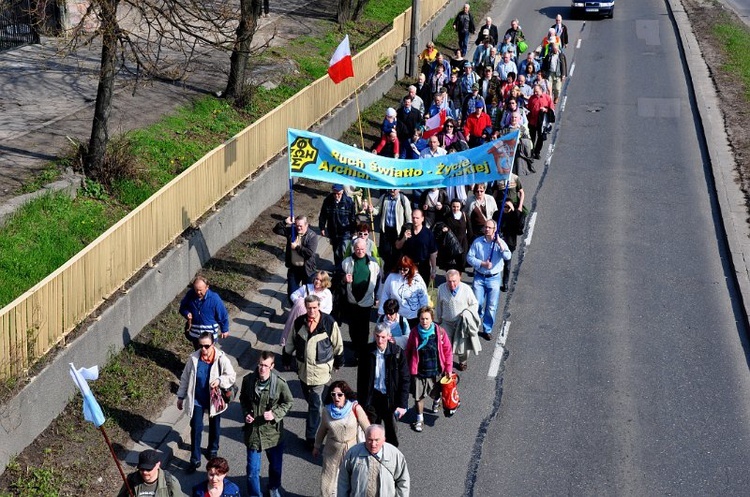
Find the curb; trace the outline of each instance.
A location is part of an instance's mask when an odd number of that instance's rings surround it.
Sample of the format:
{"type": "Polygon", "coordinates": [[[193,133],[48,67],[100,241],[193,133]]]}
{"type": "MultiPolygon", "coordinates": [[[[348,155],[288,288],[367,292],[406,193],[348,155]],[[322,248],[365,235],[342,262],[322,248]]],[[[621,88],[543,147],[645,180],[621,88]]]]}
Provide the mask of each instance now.
{"type": "Polygon", "coordinates": [[[715,86],[684,7],[679,0],[667,0],[668,7],[678,31],[680,46],[683,51],[689,75],[689,83],[693,90],[700,126],[704,136],[709,163],[707,165],[713,176],[719,218],[721,219],[727,244],[730,268],[734,273],[739,291],[736,296],[742,309],[746,327],[750,310],[750,270],[748,266],[750,259],[750,228],[747,223],[748,215],[745,196],[741,190],[736,171],[737,164],[728,142],[723,115],[715,86]]]}

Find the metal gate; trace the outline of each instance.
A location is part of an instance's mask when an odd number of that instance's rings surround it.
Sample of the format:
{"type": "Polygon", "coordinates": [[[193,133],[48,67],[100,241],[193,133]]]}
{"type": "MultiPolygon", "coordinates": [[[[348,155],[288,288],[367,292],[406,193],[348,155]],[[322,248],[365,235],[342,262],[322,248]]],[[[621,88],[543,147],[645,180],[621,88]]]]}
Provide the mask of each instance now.
{"type": "Polygon", "coordinates": [[[0,51],[9,49],[23,45],[33,43],[39,43],[39,35],[34,26],[31,0],[0,0],[0,51]]]}

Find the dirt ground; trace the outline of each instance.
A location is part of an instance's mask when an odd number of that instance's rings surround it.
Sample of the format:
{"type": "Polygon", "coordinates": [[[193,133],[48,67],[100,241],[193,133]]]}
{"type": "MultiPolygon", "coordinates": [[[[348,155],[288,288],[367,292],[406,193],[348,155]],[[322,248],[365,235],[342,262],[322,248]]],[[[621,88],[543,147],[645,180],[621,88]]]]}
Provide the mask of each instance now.
{"type": "MultiPolygon", "coordinates": [[[[44,488],[61,488],[59,495],[83,497],[109,495],[119,486],[120,478],[101,439],[101,435],[92,425],[81,420],[81,404],[77,402],[72,404],[34,443],[21,454],[0,479],[0,496],[5,492],[26,497],[33,495],[58,495],[52,492],[43,492],[44,488]]],[[[185,351],[176,311],[180,296],[136,340],[133,354],[125,354],[131,369],[147,370],[163,380],[152,395],[137,400],[124,398],[116,405],[103,405],[110,418],[106,426],[117,449],[125,449],[150,424],[149,418],[162,410],[172,399],[170,392],[176,391],[185,351]]],[[[283,263],[283,240],[271,231],[274,224],[288,215],[288,200],[286,196],[265,211],[254,225],[220,252],[208,265],[205,273],[214,282],[213,286],[228,304],[230,313],[236,312],[248,294],[270,275],[269,269],[283,263]]],[[[712,33],[712,25],[726,20],[727,12],[712,2],[700,0],[683,0],[723,104],[727,132],[740,169],[739,173],[745,193],[749,176],[745,159],[750,155],[750,131],[745,127],[750,111],[735,104],[745,98],[745,90],[734,75],[724,72],[725,58],[712,33]]],[[[295,193],[295,210],[312,216],[314,226],[321,201],[327,190],[325,186],[313,183],[299,183],[295,193]]],[[[116,369],[107,374],[118,374],[116,369]]]]}

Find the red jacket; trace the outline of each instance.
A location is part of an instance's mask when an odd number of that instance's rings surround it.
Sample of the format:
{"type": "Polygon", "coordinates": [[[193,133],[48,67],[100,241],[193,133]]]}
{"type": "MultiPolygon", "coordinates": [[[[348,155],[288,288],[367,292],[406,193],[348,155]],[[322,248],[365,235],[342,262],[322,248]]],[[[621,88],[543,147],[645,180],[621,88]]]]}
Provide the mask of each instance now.
{"type": "Polygon", "coordinates": [[[554,110],[554,103],[550,95],[544,93],[541,95],[532,95],[529,99],[527,106],[528,113],[527,115],[528,123],[530,128],[538,125],[542,107],[554,110]]]}
{"type": "MultiPolygon", "coordinates": [[[[446,330],[435,323],[438,349],[438,357],[441,371],[448,374],[452,373],[453,357],[452,347],[450,339],[447,335],[446,330]]],[[[419,356],[417,349],[419,342],[419,332],[415,326],[411,331],[407,340],[406,351],[410,369],[410,374],[414,375],[418,374],[419,356]]]]}
{"type": "Polygon", "coordinates": [[[472,136],[477,137],[481,137],[485,128],[492,127],[492,122],[489,114],[483,111],[481,115],[478,118],[475,112],[470,114],[467,118],[464,128],[464,136],[468,139],[472,136]]]}

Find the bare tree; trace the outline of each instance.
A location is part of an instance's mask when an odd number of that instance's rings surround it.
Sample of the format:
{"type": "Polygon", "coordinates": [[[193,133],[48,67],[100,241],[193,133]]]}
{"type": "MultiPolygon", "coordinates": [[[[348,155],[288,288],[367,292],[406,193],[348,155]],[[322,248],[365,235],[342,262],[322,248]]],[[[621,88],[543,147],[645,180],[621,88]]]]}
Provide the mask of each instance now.
{"type": "Polygon", "coordinates": [[[346,22],[358,20],[364,8],[369,0],[339,0],[337,14],[337,21],[339,26],[343,26],[346,22]]]}
{"type": "Polygon", "coordinates": [[[111,175],[102,175],[109,136],[108,126],[117,73],[125,72],[134,77],[134,85],[144,79],[176,80],[183,79],[198,52],[218,49],[232,54],[228,88],[236,95],[244,83],[244,71],[251,53],[251,45],[260,13],[260,0],[240,0],[239,4],[231,5],[219,0],[93,0],[78,24],[70,31],[71,39],[69,50],[101,39],[101,62],[91,136],[83,155],[84,173],[93,178],[111,175]]]}

